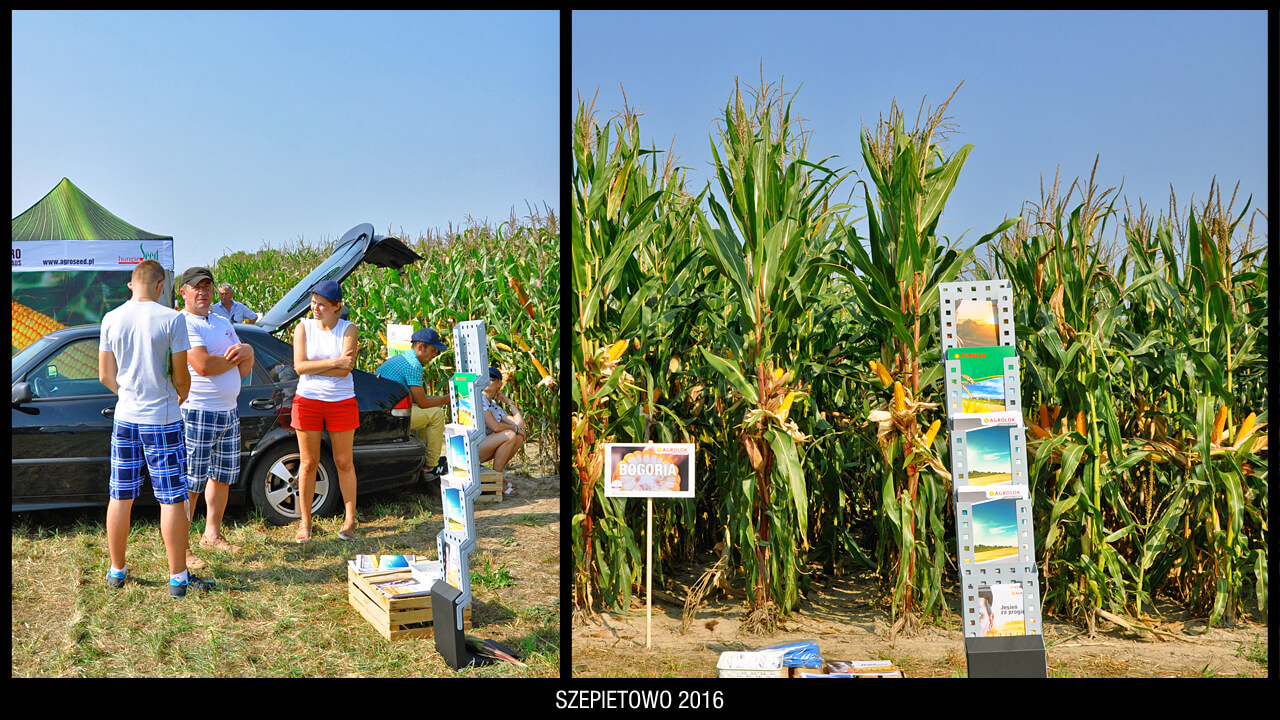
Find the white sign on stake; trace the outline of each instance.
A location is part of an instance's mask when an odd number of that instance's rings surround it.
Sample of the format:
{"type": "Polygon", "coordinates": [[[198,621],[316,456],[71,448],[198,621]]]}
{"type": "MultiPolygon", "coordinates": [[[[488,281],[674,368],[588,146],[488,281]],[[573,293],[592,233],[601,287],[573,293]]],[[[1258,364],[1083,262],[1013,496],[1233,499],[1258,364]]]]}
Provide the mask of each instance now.
{"type": "Polygon", "coordinates": [[[652,502],[654,497],[691,498],[695,497],[695,445],[691,443],[646,443],[634,444],[606,443],[605,448],[605,497],[645,498],[647,506],[646,521],[646,588],[647,592],[646,649],[651,646],[652,593],[652,502]]]}
{"type": "Polygon", "coordinates": [[[605,446],[605,497],[662,497],[693,498],[695,494],[695,470],[694,465],[695,445],[691,443],[639,443],[633,444],[609,443],[605,446]]]}

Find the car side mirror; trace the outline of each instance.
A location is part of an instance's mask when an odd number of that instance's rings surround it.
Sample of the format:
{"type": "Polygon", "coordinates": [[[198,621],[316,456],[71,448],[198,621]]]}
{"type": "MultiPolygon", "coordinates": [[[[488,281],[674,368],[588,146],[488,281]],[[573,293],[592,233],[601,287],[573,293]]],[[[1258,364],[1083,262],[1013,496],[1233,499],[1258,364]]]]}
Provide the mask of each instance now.
{"type": "Polygon", "coordinates": [[[33,401],[33,393],[29,383],[23,381],[14,383],[12,387],[12,405],[19,405],[33,401]]]}

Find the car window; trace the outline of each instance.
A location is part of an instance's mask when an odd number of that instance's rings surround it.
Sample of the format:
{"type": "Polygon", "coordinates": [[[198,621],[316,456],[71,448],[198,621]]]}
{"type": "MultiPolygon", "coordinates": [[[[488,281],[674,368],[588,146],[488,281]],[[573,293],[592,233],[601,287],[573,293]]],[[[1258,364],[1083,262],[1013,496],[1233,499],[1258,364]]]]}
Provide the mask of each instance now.
{"type": "Polygon", "coordinates": [[[255,360],[258,367],[256,371],[264,377],[264,382],[274,383],[295,381],[299,378],[293,369],[292,346],[284,343],[254,343],[255,360]]]}
{"type": "Polygon", "coordinates": [[[97,337],[83,339],[62,347],[44,361],[35,366],[27,375],[27,381],[31,387],[34,398],[54,398],[110,394],[109,390],[98,380],[98,363],[99,341],[97,337]]]}

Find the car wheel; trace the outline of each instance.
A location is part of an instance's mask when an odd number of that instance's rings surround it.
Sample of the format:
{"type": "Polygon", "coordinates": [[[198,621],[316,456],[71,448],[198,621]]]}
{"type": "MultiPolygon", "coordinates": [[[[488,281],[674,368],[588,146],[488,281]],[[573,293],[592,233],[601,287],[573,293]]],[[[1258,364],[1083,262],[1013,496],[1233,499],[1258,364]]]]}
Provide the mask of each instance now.
{"type": "MultiPolygon", "coordinates": [[[[287,442],[277,445],[267,452],[255,466],[250,481],[250,491],[253,502],[269,523],[280,526],[300,520],[299,501],[299,479],[301,460],[296,444],[287,442]]],[[[337,473],[328,449],[322,446],[320,462],[317,468],[312,508],[312,516],[326,516],[332,514],[342,507],[342,497],[337,473]]]]}

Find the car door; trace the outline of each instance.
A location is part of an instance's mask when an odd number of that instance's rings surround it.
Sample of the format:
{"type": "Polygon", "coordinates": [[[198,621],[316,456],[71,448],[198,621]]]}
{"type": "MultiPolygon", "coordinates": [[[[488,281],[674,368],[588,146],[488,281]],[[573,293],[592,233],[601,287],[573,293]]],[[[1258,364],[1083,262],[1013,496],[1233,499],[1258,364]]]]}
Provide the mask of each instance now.
{"type": "Polygon", "coordinates": [[[31,400],[14,406],[12,413],[12,505],[30,507],[105,503],[107,498],[110,469],[110,437],[117,396],[100,383],[97,376],[98,336],[74,338],[54,346],[14,382],[26,382],[31,388],[31,400]]]}

